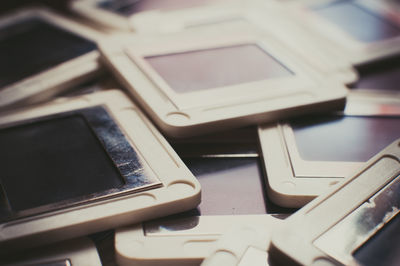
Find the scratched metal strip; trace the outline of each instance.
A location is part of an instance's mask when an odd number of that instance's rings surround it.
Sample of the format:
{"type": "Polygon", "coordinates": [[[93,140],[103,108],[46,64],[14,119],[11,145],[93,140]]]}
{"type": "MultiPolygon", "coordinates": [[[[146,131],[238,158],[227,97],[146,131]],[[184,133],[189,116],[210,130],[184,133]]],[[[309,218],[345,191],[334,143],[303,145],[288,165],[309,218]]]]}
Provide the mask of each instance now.
{"type": "Polygon", "coordinates": [[[390,221],[400,213],[400,174],[395,179],[367,201],[360,206],[358,208],[314,242],[317,247],[344,263],[352,260],[352,254],[372,237],[390,221]]]}

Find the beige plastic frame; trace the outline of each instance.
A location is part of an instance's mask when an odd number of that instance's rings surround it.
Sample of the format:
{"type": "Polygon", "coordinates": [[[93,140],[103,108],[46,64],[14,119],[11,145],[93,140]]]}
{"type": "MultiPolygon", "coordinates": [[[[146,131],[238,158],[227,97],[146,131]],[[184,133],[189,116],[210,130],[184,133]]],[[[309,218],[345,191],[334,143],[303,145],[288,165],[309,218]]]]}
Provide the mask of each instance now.
{"type": "MultiPolygon", "coordinates": [[[[100,56],[98,50],[96,50],[86,54],[65,62],[48,70],[42,72],[32,76],[27,77],[20,81],[7,86],[0,89],[0,109],[9,106],[24,103],[30,103],[42,101],[50,98],[54,95],[95,76],[100,71],[100,64],[98,61],[100,56]]],[[[39,18],[44,20],[48,23],[52,24],[65,30],[81,36],[96,43],[103,38],[102,34],[75,22],[47,9],[38,7],[36,8],[24,9],[18,10],[13,13],[4,16],[0,18],[0,29],[17,22],[22,21],[28,18],[39,18]]],[[[26,48],[29,49],[29,43],[26,48]]]]}
{"type": "MultiPolygon", "coordinates": [[[[314,67],[316,69],[326,75],[337,75],[338,80],[342,81],[348,84],[352,83],[357,80],[358,76],[357,72],[347,60],[342,57],[331,57],[320,51],[315,42],[305,38],[306,33],[302,32],[304,29],[287,16],[287,10],[281,5],[277,4],[273,1],[246,0],[248,1],[230,1],[224,6],[210,8],[207,10],[214,10],[215,15],[209,15],[207,19],[203,18],[199,19],[190,12],[182,12],[182,14],[176,14],[172,13],[159,21],[155,18],[148,21],[138,22],[136,28],[140,32],[159,32],[168,34],[186,30],[191,31],[195,31],[199,34],[209,31],[223,32],[227,34],[233,30],[251,31],[261,30],[260,34],[268,35],[281,41],[281,45],[284,45],[314,67]],[[151,28],[155,26],[156,21],[159,24],[157,30],[151,28]],[[182,19],[193,22],[182,23],[182,19]]],[[[199,11],[202,15],[206,12],[199,11]]]]}
{"type": "Polygon", "coordinates": [[[137,32],[144,33],[153,32],[170,33],[188,30],[200,30],[199,35],[203,29],[210,30],[214,28],[220,32],[230,31],[233,29],[238,29],[249,30],[249,27],[259,27],[264,29],[266,34],[274,34],[278,38],[282,38],[282,44],[290,46],[289,48],[297,52],[303,57],[302,59],[314,64],[317,69],[332,76],[332,72],[337,73],[339,79],[347,83],[353,83],[357,78],[357,74],[349,62],[341,57],[330,58],[312,47],[315,43],[304,38],[301,27],[287,19],[286,10],[272,1],[248,0],[231,0],[196,8],[174,11],[163,12],[159,11],[145,12],[134,15],[130,18],[123,17],[97,7],[98,0],[82,0],[72,2],[72,8],[79,13],[99,23],[108,23],[115,24],[114,27],[125,29],[130,28],[127,21],[131,21],[131,27],[137,32]],[[110,19],[103,19],[108,16],[110,19]]]}
{"type": "MultiPolygon", "coordinates": [[[[283,226],[272,234],[272,241],[269,255],[284,265],[359,265],[352,255],[354,248],[358,248],[365,242],[359,242],[369,239],[393,217],[399,212],[393,205],[383,206],[374,200],[377,193],[382,192],[395,183],[399,183],[400,167],[400,138],[370,160],[338,186],[334,187],[288,218],[283,226]],[[354,214],[362,207],[372,210],[386,211],[386,207],[392,208],[386,215],[378,226],[371,228],[360,227],[362,223],[353,223],[354,214]],[[345,232],[336,231],[345,221],[349,222],[345,232]],[[333,239],[331,233],[335,233],[333,239]]],[[[386,198],[392,198],[398,195],[398,191],[391,193],[385,193],[386,198]]]]}
{"type": "Polygon", "coordinates": [[[163,222],[154,222],[153,227],[159,229],[150,233],[145,230],[148,225],[144,226],[141,224],[123,228],[117,230],[115,236],[115,245],[117,261],[119,265],[198,265],[207,257],[211,255],[213,250],[217,247],[216,243],[220,236],[229,231],[230,227],[238,227],[244,224],[248,224],[272,230],[276,225],[281,223],[281,220],[270,215],[240,215],[236,216],[206,216],[190,217],[197,220],[197,225],[189,230],[171,231],[163,230],[163,222]]]}
{"type": "Polygon", "coordinates": [[[354,82],[358,79],[358,73],[346,57],[340,56],[334,54],[332,50],[326,51],[321,48],[318,40],[309,35],[309,31],[299,24],[288,11],[288,7],[282,4],[278,1],[263,1],[253,9],[242,11],[242,15],[243,19],[263,28],[266,32],[273,33],[281,42],[299,55],[303,61],[306,61],[325,75],[330,76],[337,75],[338,79],[346,84],[350,84],[354,82]]]}
{"type": "Polygon", "coordinates": [[[383,104],[387,106],[391,105],[393,110],[400,109],[400,92],[391,91],[387,91],[364,89],[360,88],[355,90],[350,90],[349,94],[347,98],[357,103],[366,105],[365,108],[369,109],[374,106],[378,106],[383,104]]]}
{"type": "Polygon", "coordinates": [[[394,115],[396,116],[400,114],[400,98],[394,96],[388,97],[390,95],[373,94],[365,93],[365,94],[360,91],[359,93],[350,92],[347,98],[348,104],[346,105],[345,112],[354,115],[374,115],[378,114],[389,115],[394,115]]]}
{"type": "MultiPolygon", "coordinates": [[[[307,161],[302,159],[297,147],[293,131],[289,124],[282,122],[283,123],[270,124],[259,127],[259,136],[264,158],[264,162],[268,178],[267,183],[267,190],[271,198],[276,204],[287,207],[301,207],[325,191],[330,187],[338,183],[362,165],[364,162],[345,162],[307,161]]],[[[348,100],[344,115],[355,116],[400,116],[400,105],[396,104],[392,105],[385,103],[374,104],[361,102],[352,98],[348,100]]]]}
{"type": "MultiPolygon", "coordinates": [[[[221,20],[228,19],[238,12],[239,10],[247,5],[246,1],[240,0],[224,0],[216,1],[192,7],[188,7],[174,10],[152,10],[139,12],[127,17],[99,7],[96,5],[101,1],[97,0],[78,0],[71,3],[71,8],[76,12],[92,20],[101,25],[117,29],[139,32],[164,32],[179,31],[189,27],[211,22],[217,22],[221,20]]],[[[255,0],[249,0],[252,2],[255,0]]]]}
{"type": "Polygon", "coordinates": [[[270,265],[268,259],[268,251],[272,232],[276,230],[283,223],[276,223],[270,227],[262,226],[248,223],[248,224],[235,225],[217,241],[214,249],[210,256],[205,259],[201,265],[202,266],[217,266],[221,265],[228,266],[265,266],[270,265]]]}
{"type": "MultiPolygon", "coordinates": [[[[201,34],[205,31],[210,31],[223,32],[227,34],[233,30],[252,31],[261,30],[260,34],[268,35],[279,40],[281,44],[297,54],[304,61],[310,64],[316,69],[324,74],[331,76],[336,75],[339,80],[349,84],[357,80],[358,76],[357,72],[347,60],[341,57],[330,57],[320,50],[315,42],[303,36],[308,34],[303,32],[304,29],[288,17],[286,9],[284,6],[277,4],[273,1],[260,1],[255,0],[251,1],[247,1],[236,7],[229,15],[221,16],[216,20],[212,20],[204,21],[200,24],[195,25],[179,30],[185,30],[196,31],[201,34]]],[[[173,28],[171,29],[163,29],[162,32],[169,33],[179,31],[173,28]]],[[[171,18],[162,23],[165,27],[173,19],[171,18]]],[[[144,23],[144,26],[148,27],[149,23],[144,23]]],[[[223,9],[225,11],[230,9],[223,9]]]]}
{"type": "Polygon", "coordinates": [[[132,102],[128,97],[118,90],[111,90],[70,98],[60,98],[53,102],[33,108],[28,108],[12,113],[8,113],[0,118],[0,126],[28,119],[101,105],[106,108],[139,156],[155,176],[161,182],[161,187],[151,188],[133,193],[69,208],[59,211],[55,211],[7,222],[0,223],[0,242],[1,252],[7,252],[7,250],[18,249],[72,238],[116,227],[171,214],[194,208],[200,203],[200,184],[180,159],[168,143],[152,124],[132,102]]]}
{"type": "MultiPolygon", "coordinates": [[[[285,4],[291,14],[298,23],[302,23],[305,29],[308,33],[308,37],[314,38],[319,44],[319,48],[325,50],[332,52],[333,50],[332,58],[338,56],[346,58],[354,65],[359,65],[363,64],[399,53],[400,51],[400,36],[384,40],[371,43],[364,43],[357,40],[341,29],[333,23],[325,19],[308,8],[314,4],[320,4],[332,2],[336,0],[304,0],[300,1],[291,1],[285,4]]],[[[400,28],[400,21],[393,18],[400,16],[398,12],[393,10],[388,3],[384,1],[368,0],[354,0],[358,4],[366,8],[382,14],[389,14],[385,17],[400,28]]]]}
{"type": "MultiPolygon", "coordinates": [[[[152,221],[117,229],[115,233],[115,248],[117,261],[119,265],[199,265],[204,259],[211,255],[214,250],[221,246],[218,242],[221,236],[230,231],[231,227],[235,228],[239,228],[243,225],[251,225],[257,228],[263,228],[268,232],[283,222],[281,218],[286,217],[279,214],[262,214],[258,215],[214,215],[194,216],[179,218],[175,218],[160,219],[152,221]],[[169,230],[167,227],[176,228],[176,230],[169,230]]],[[[264,162],[260,159],[261,164],[264,162]]]]}
{"type": "Polygon", "coordinates": [[[143,36],[135,38],[130,37],[123,41],[121,35],[116,41],[105,42],[100,45],[105,61],[117,77],[137,100],[158,126],[168,135],[175,137],[187,136],[263,122],[272,121],[291,116],[318,111],[324,111],[343,108],[347,89],[334,78],[330,79],[314,69],[308,64],[297,58],[295,54],[286,49],[275,38],[261,34],[260,31],[232,32],[228,35],[221,35],[217,28],[211,31],[200,35],[195,32],[185,32],[168,35],[143,36]],[[254,44],[264,50],[295,74],[287,77],[269,79],[199,91],[183,93],[178,93],[168,86],[162,77],[145,61],[144,56],[161,55],[239,45],[254,44]]]}
{"type": "Polygon", "coordinates": [[[19,258],[17,260],[3,264],[4,266],[41,265],[48,265],[52,263],[59,265],[83,265],[102,266],[95,244],[88,238],[84,237],[54,244],[50,246],[46,246],[28,251],[23,254],[19,254],[19,258]]]}

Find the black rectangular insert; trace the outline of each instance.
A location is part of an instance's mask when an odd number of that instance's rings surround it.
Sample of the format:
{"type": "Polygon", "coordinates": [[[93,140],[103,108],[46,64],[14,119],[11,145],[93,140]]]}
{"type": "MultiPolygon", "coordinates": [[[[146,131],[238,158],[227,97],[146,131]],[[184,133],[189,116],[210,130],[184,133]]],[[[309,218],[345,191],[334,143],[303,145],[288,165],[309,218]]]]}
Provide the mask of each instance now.
{"type": "Polygon", "coordinates": [[[78,35],[56,26],[39,18],[29,18],[7,26],[0,29],[0,87],[8,86],[21,80],[52,68],[63,63],[97,49],[97,47],[95,43],[78,35]]]}
{"type": "Polygon", "coordinates": [[[160,185],[159,180],[149,171],[105,108],[97,106],[25,121],[0,129],[1,164],[0,171],[0,220],[8,220],[71,206],[107,197],[112,197],[119,193],[126,193],[146,188],[150,185],[160,185]]]}

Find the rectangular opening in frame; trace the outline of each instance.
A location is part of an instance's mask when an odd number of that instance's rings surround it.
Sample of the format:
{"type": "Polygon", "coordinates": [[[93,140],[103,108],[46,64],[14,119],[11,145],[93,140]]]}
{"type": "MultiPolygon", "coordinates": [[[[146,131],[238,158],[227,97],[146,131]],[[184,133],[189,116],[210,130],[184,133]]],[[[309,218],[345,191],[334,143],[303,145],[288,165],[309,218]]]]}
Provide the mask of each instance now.
{"type": "Polygon", "coordinates": [[[272,56],[256,44],[243,44],[239,45],[208,49],[152,56],[148,56],[144,58],[150,65],[165,81],[172,89],[178,93],[185,93],[205,90],[236,85],[276,78],[286,77],[295,74],[272,56]]]}
{"type": "Polygon", "coordinates": [[[350,116],[333,115],[329,116],[314,116],[294,119],[289,122],[293,130],[296,144],[301,158],[308,161],[332,161],[355,162],[364,162],[372,157],[389,144],[398,138],[400,130],[399,117],[369,116],[350,116]]]}

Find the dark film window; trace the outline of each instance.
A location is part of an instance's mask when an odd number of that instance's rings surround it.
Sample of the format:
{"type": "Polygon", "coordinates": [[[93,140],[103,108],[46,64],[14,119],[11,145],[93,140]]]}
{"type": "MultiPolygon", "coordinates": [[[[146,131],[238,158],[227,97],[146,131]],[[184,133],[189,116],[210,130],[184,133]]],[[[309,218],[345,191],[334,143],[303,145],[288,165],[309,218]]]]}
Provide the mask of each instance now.
{"type": "Polygon", "coordinates": [[[35,18],[27,19],[0,29],[0,88],[12,84],[30,76],[34,75],[49,69],[62,63],[80,56],[97,49],[95,43],[51,24],[41,19],[35,18]]]}
{"type": "Polygon", "coordinates": [[[144,165],[119,128],[105,109],[99,106],[41,118],[24,122],[14,126],[0,129],[0,145],[2,149],[0,160],[2,164],[0,172],[1,195],[0,210],[0,220],[6,220],[39,213],[93,201],[123,193],[131,192],[148,187],[160,185],[159,181],[144,165]]]}

